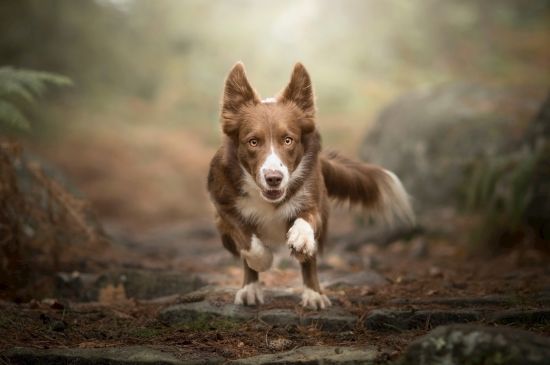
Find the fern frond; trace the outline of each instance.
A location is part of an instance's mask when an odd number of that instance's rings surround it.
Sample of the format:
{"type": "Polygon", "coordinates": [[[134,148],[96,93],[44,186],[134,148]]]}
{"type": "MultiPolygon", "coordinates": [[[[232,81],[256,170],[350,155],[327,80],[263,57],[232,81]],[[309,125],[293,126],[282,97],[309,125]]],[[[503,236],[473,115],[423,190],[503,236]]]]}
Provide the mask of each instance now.
{"type": "Polygon", "coordinates": [[[12,104],[4,100],[0,100],[0,123],[6,123],[11,126],[17,128],[26,130],[30,129],[30,125],[28,121],[25,116],[21,113],[19,109],[12,104]]]}
{"type": "Polygon", "coordinates": [[[47,72],[22,69],[15,69],[8,66],[0,67],[0,124],[7,124],[10,126],[22,129],[30,129],[29,123],[16,103],[17,99],[21,99],[28,103],[34,102],[35,98],[42,95],[49,85],[64,86],[72,85],[72,81],[67,77],[47,72]]]}

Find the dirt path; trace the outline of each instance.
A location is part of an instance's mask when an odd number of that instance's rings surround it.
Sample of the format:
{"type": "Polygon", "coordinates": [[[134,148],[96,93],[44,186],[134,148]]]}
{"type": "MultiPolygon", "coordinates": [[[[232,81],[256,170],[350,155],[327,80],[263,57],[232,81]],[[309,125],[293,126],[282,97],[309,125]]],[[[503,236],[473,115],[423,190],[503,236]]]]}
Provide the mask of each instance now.
{"type": "MultiPolygon", "coordinates": [[[[321,280],[334,305],[330,310],[315,312],[299,307],[299,274],[296,263],[282,250],[271,271],[263,275],[261,280],[267,289],[265,305],[251,308],[236,307],[231,302],[240,282],[240,263],[220,248],[215,232],[207,225],[173,227],[138,237],[123,237],[110,256],[115,265],[110,269],[94,273],[57,274],[52,300],[38,300],[17,304],[6,302],[0,303],[2,314],[0,321],[0,350],[18,347],[37,349],[123,349],[140,352],[141,346],[172,356],[177,360],[199,359],[220,362],[305,348],[292,356],[310,356],[308,349],[362,349],[367,352],[346,352],[350,357],[369,358],[384,363],[397,359],[413,341],[438,326],[465,323],[485,327],[522,329],[546,339],[550,334],[550,269],[545,259],[531,251],[515,252],[490,260],[478,257],[468,257],[453,243],[420,236],[409,242],[395,242],[387,247],[339,244],[327,250],[320,264],[321,280]]],[[[14,363],[26,358],[8,353],[3,356],[14,363]]],[[[29,355],[32,360],[45,355],[29,355]]]]}

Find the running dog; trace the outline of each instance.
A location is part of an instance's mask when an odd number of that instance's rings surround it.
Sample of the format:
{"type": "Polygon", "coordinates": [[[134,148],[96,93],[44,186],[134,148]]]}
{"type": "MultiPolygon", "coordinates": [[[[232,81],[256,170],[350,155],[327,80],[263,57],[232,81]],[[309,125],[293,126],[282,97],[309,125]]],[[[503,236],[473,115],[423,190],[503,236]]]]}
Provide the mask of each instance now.
{"type": "Polygon", "coordinates": [[[252,305],[263,303],[263,296],[258,274],[269,269],[273,262],[272,248],[278,245],[286,245],[293,256],[300,262],[304,288],[301,305],[315,309],[323,309],[331,305],[329,298],[323,294],[318,280],[316,255],[322,250],[326,238],[330,198],[360,204],[367,212],[387,222],[397,220],[412,223],[414,218],[409,198],[400,181],[394,174],[380,167],[348,159],[336,153],[321,153],[321,138],[316,127],[314,95],[309,74],[301,63],[296,64],[289,83],[277,97],[262,99],[249,83],[242,63],[236,63],[226,79],[221,109],[221,124],[224,136],[223,143],[211,161],[208,179],[208,190],[217,212],[216,223],[224,248],[243,259],[244,283],[235,298],[235,304],[252,305]]]}

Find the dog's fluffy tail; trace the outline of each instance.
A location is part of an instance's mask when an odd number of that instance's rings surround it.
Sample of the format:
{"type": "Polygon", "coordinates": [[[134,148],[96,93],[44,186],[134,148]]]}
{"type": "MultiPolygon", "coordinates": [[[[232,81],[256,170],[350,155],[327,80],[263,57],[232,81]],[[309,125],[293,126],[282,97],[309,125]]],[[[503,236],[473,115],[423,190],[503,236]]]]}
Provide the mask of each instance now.
{"type": "Polygon", "coordinates": [[[408,194],[395,174],[380,167],[351,160],[333,152],[321,155],[322,172],[329,196],[339,200],[362,205],[376,219],[381,219],[384,223],[392,225],[398,221],[403,224],[415,225],[415,219],[408,194]]]}

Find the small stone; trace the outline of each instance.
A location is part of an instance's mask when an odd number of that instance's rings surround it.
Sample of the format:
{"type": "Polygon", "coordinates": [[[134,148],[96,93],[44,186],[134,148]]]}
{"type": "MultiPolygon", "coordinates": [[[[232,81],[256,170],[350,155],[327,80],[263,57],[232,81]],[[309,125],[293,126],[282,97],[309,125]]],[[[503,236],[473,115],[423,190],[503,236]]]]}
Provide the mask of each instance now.
{"type": "Polygon", "coordinates": [[[372,288],[367,286],[368,287],[363,287],[360,292],[360,295],[363,296],[373,295],[377,292],[372,288]]]}
{"type": "Polygon", "coordinates": [[[268,341],[268,348],[275,351],[281,351],[291,347],[293,343],[291,340],[284,338],[279,338],[272,340],[268,341]]]}
{"type": "Polygon", "coordinates": [[[51,328],[54,331],[58,332],[62,332],[67,328],[67,324],[63,321],[57,320],[52,323],[51,328]]]}
{"type": "Polygon", "coordinates": [[[32,309],[36,309],[38,308],[40,304],[38,300],[33,298],[33,299],[30,300],[29,304],[29,308],[32,309]]]}
{"type": "Polygon", "coordinates": [[[433,290],[429,290],[427,293],[428,296],[432,296],[438,293],[438,290],[436,290],[432,289],[433,290]]]}
{"type": "Polygon", "coordinates": [[[342,354],[343,352],[344,351],[340,348],[339,347],[335,348],[335,353],[338,354],[342,354]]]}
{"type": "Polygon", "coordinates": [[[428,245],[425,239],[421,238],[417,238],[412,241],[410,251],[410,256],[413,258],[418,259],[422,259],[428,257],[429,254],[428,245]]]}
{"type": "Polygon", "coordinates": [[[63,304],[56,299],[48,298],[44,299],[41,302],[53,309],[60,310],[64,309],[65,307],[63,304]]]}
{"type": "Polygon", "coordinates": [[[443,274],[441,269],[437,267],[434,266],[429,269],[429,275],[433,277],[443,277],[443,274]]]}
{"type": "Polygon", "coordinates": [[[242,341],[238,343],[237,347],[240,348],[244,347],[244,341],[243,343],[242,341]]]}

